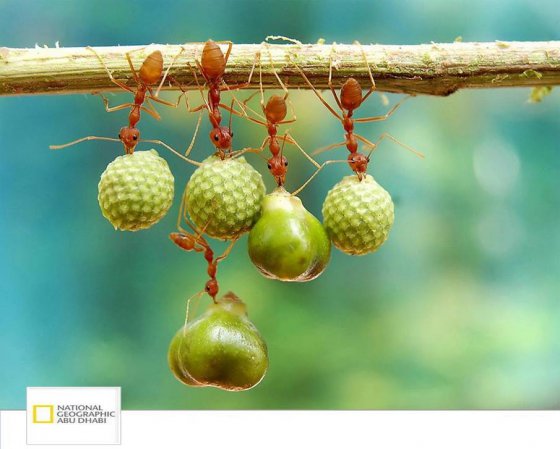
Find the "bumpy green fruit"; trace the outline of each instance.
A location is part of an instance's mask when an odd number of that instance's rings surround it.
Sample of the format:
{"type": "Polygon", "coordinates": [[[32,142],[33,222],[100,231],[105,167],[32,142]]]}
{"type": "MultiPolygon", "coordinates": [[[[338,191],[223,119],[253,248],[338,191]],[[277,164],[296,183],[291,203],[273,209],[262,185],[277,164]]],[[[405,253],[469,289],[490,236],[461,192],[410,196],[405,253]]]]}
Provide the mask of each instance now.
{"type": "Polygon", "coordinates": [[[353,255],[361,255],[375,251],[385,242],[394,221],[394,207],[390,194],[376,182],[371,175],[367,175],[360,181],[357,176],[351,175],[344,178],[329,191],[323,205],[324,225],[330,238],[335,246],[344,252],[353,255]]]}
{"type": "Polygon", "coordinates": [[[209,309],[201,316],[180,329],[172,340],[169,349],[168,358],[169,366],[178,380],[190,386],[210,386],[231,391],[246,390],[255,386],[262,380],[268,367],[268,357],[266,344],[257,330],[248,317],[245,304],[231,292],[214,304],[210,305],[209,309]]]}
{"type": "Polygon", "coordinates": [[[261,216],[249,234],[248,247],[251,260],[266,277],[286,281],[308,281],[316,278],[325,270],[330,258],[330,241],[321,223],[310,213],[304,207],[300,199],[291,195],[281,187],[264,198],[261,216]]]}
{"type": "Polygon", "coordinates": [[[166,161],[154,150],[140,151],[120,156],[110,163],[102,174],[98,187],[98,199],[101,210],[105,218],[109,220],[115,229],[133,231],[149,228],[165,216],[172,204],[174,192],[174,178],[166,161]]]}
{"type": "Polygon", "coordinates": [[[208,235],[215,238],[226,240],[236,238],[250,230],[260,215],[261,205],[265,192],[265,188],[261,175],[242,157],[234,159],[228,158],[222,160],[216,156],[211,156],[194,172],[186,187],[186,199],[188,212],[193,222],[208,235]]]}

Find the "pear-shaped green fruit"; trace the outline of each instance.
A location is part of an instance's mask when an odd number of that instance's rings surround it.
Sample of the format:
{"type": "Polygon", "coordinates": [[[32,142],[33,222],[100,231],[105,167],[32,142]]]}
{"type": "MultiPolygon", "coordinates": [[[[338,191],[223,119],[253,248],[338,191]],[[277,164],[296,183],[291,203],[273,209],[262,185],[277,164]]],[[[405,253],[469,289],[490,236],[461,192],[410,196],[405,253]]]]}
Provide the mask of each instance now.
{"type": "Polygon", "coordinates": [[[330,258],[330,241],[326,232],[319,220],[304,208],[300,199],[290,194],[282,188],[279,188],[265,197],[262,204],[261,216],[249,234],[248,247],[251,260],[266,277],[286,281],[308,281],[316,278],[325,270],[330,258]]]}
{"type": "Polygon", "coordinates": [[[250,389],[259,383],[264,376],[268,367],[268,356],[266,344],[257,329],[248,318],[245,304],[231,292],[211,305],[203,315],[182,327],[172,339],[168,354],[168,362],[171,370],[177,379],[189,386],[210,386],[229,391],[238,391],[250,389]]]}

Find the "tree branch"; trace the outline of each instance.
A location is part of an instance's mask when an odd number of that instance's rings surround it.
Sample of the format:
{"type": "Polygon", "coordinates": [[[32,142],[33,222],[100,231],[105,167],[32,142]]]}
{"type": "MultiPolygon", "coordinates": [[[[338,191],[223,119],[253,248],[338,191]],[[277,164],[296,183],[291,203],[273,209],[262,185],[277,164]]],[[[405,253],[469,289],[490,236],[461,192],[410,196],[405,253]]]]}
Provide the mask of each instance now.
{"type": "MultiPolygon", "coordinates": [[[[462,88],[483,88],[551,86],[560,84],[560,41],[545,42],[514,42],[430,44],[418,45],[361,45],[335,45],[333,79],[337,87],[349,76],[354,76],[366,89],[371,85],[361,49],[365,52],[379,91],[446,96],[462,88]]],[[[57,94],[84,93],[117,90],[93,52],[85,48],[44,48],[22,49],[0,48],[0,95],[57,94]]],[[[260,44],[234,44],[227,66],[225,80],[231,85],[245,82],[255,60],[255,54],[260,50],[262,54],[263,86],[267,88],[278,87],[270,62],[289,87],[308,88],[294,65],[299,65],[317,88],[326,88],[330,63],[331,45],[269,45],[270,53],[260,44]]],[[[100,54],[115,77],[134,86],[125,53],[136,49],[131,55],[135,68],[139,68],[147,54],[159,48],[164,56],[166,67],[182,48],[177,45],[153,45],[145,47],[97,47],[96,51],[100,54]]],[[[192,71],[188,66],[195,67],[195,58],[200,59],[202,43],[183,45],[184,51],[177,59],[169,74],[190,89],[196,88],[192,71]]],[[[249,88],[257,88],[259,80],[257,63],[256,74],[249,88]]],[[[177,90],[176,86],[165,85],[165,89],[177,90]]]]}

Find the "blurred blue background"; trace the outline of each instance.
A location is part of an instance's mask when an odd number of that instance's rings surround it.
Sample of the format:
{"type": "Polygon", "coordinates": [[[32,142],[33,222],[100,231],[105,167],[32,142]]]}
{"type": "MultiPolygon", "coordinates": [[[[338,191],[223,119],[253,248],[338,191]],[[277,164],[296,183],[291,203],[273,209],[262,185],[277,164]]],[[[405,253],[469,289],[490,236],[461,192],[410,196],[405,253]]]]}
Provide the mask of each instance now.
{"type": "MultiPolygon", "coordinates": [[[[152,229],[138,233],[117,233],[101,215],[97,202],[97,180],[107,164],[123,150],[118,144],[91,142],[55,153],[48,146],[88,135],[116,136],[128,112],[106,113],[99,98],[87,95],[0,98],[0,409],[24,409],[26,386],[122,385],[125,409],[188,409],[195,408],[304,409],[560,408],[560,203],[559,92],[555,91],[540,104],[528,104],[529,89],[462,90],[448,98],[419,97],[407,102],[388,122],[358,126],[358,132],[373,140],[384,130],[427,154],[423,161],[387,142],[376,152],[369,171],[394,197],[397,218],[389,240],[375,255],[351,258],[334,249],[330,266],[320,278],[308,284],[285,284],[264,279],[248,261],[245,237],[219,269],[222,291],[233,290],[248,304],[251,318],[269,343],[270,369],[262,384],[244,394],[189,388],[175,380],[166,366],[168,341],[183,322],[185,299],[201,289],[207,277],[201,255],[182,253],[168,241],[168,232],[174,231],[178,200],[166,218],[152,229]]],[[[0,46],[28,47],[40,44],[70,46],[163,43],[230,39],[237,43],[259,43],[268,35],[281,34],[306,42],[325,41],[400,44],[453,41],[459,35],[466,41],[560,39],[560,10],[556,1],[421,1],[370,2],[358,1],[169,1],[4,1],[0,1],[0,46]]],[[[309,151],[341,139],[342,128],[310,92],[293,92],[291,96],[299,119],[290,131],[309,151]]],[[[158,123],[145,114],[139,126],[145,138],[160,138],[181,149],[191,137],[196,117],[159,107],[164,120],[158,123]]],[[[319,217],[326,192],[349,170],[346,166],[331,166],[301,196],[307,208],[319,217]]],[[[264,136],[264,128],[234,119],[236,147],[259,145],[264,136]]],[[[296,187],[311,174],[312,166],[290,148],[291,168],[288,187],[296,187]]],[[[176,177],[176,199],[193,169],[163,151],[176,177]]],[[[199,160],[210,153],[206,123],[192,155],[199,160]]],[[[387,110],[378,95],[359,111],[362,117],[387,110]]],[[[271,188],[272,184],[261,159],[252,159],[271,188]]],[[[344,148],[323,157],[345,158],[344,148]]],[[[112,103],[128,98],[126,94],[112,97],[112,103]]],[[[209,300],[204,297],[197,310],[203,310],[209,300]]],[[[389,96],[392,105],[400,97],[389,96]]]]}

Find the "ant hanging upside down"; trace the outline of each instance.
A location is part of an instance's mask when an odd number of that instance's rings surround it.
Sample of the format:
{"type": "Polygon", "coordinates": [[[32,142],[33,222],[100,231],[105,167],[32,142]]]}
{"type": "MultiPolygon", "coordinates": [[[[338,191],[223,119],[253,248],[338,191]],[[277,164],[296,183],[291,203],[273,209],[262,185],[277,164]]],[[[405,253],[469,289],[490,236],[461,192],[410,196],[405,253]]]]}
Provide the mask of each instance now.
{"type": "MultiPolygon", "coordinates": [[[[375,143],[354,132],[354,123],[360,123],[386,121],[410,96],[406,97],[394,105],[386,114],[382,115],[360,118],[354,118],[354,113],[368,98],[376,89],[374,78],[363,48],[360,46],[363,58],[368,70],[371,85],[367,93],[363,96],[361,84],[353,77],[348,78],[341,87],[339,97],[332,82],[334,44],[333,44],[329,58],[330,59],[328,84],[340,112],[336,111],[323,97],[319,91],[315,88],[299,65],[292,61],[299,73],[321,102],[342,124],[345,132],[345,140],[315,151],[313,155],[345,145],[349,153],[346,161],[353,172],[362,180],[366,173],[371,155],[384,139],[389,139],[423,159],[424,155],[413,148],[401,142],[387,132],[382,133],[375,143]],[[367,155],[358,151],[358,140],[371,149],[367,155]]],[[[300,192],[315,177],[324,166],[343,161],[327,161],[296,191],[300,192]]]]}
{"type": "MultiPolygon", "coordinates": [[[[140,139],[140,132],[137,127],[141,117],[141,111],[146,112],[159,121],[160,116],[151,103],[152,101],[173,107],[178,106],[182,93],[176,104],[158,98],[158,94],[166,79],[173,62],[163,74],[163,55],[158,49],[148,55],[137,72],[131,60],[130,52],[125,54],[132,73],[133,78],[137,85],[136,90],[114,78],[101,56],[93,48],[88,47],[96,56],[105,69],[111,81],[124,90],[134,94],[134,99],[132,103],[124,103],[110,108],[108,98],[101,95],[107,112],[113,112],[129,108],[128,126],[122,127],[119,132],[118,139],[108,137],[92,136],[84,137],[62,145],[52,145],[48,148],[55,150],[65,148],[85,141],[96,140],[122,142],[126,154],[132,154],[139,142],[153,143],[164,147],[191,164],[200,165],[200,163],[187,158],[160,140],[140,139]],[[153,89],[159,80],[161,82],[154,94],[153,89]]],[[[191,147],[196,137],[196,131],[191,143],[191,147]]]]}
{"type": "Polygon", "coordinates": [[[169,237],[178,247],[188,252],[193,251],[203,253],[205,259],[208,265],[207,270],[210,279],[206,282],[204,291],[200,293],[206,292],[216,304],[216,297],[219,292],[219,285],[216,277],[217,273],[218,263],[226,258],[231,251],[237,239],[232,240],[223,254],[219,257],[215,257],[214,253],[207,241],[203,236],[204,230],[197,230],[187,217],[187,213],[184,200],[181,204],[177,222],[177,226],[178,232],[170,233],[169,237]],[[193,232],[186,231],[181,225],[183,218],[193,232]]]}

